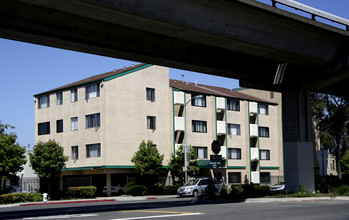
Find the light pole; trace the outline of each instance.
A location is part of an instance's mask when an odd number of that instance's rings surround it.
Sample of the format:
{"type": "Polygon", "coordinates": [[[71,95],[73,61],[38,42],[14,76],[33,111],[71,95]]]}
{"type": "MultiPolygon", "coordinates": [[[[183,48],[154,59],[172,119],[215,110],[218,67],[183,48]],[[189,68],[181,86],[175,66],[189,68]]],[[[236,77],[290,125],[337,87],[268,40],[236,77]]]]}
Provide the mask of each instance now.
{"type": "Polygon", "coordinates": [[[184,132],[185,138],[184,136],[185,141],[184,152],[184,163],[185,179],[185,185],[188,181],[187,169],[188,165],[188,158],[187,160],[188,155],[187,148],[188,150],[187,142],[186,119],[186,107],[188,103],[192,100],[197,98],[201,98],[205,96],[201,95],[198,95],[193,97],[185,103],[184,107],[185,121],[184,132]]]}
{"type": "Polygon", "coordinates": [[[18,172],[16,175],[20,178],[20,193],[22,193],[22,187],[23,177],[24,171],[20,171],[22,172],[18,172]]]}

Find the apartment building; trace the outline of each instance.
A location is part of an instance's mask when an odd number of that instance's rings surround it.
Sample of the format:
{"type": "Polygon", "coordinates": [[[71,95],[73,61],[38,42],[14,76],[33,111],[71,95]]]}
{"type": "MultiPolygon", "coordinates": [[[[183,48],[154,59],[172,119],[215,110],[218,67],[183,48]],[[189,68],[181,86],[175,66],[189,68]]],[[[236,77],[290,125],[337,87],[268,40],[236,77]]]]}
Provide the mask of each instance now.
{"type": "Polygon", "coordinates": [[[137,150],[142,140],[151,140],[160,153],[165,155],[163,163],[164,167],[160,177],[163,183],[170,183],[170,175],[166,169],[171,154],[181,145],[187,144],[197,149],[200,171],[202,175],[213,175],[214,168],[209,156],[213,154],[210,146],[213,140],[218,140],[222,145],[220,154],[224,157],[219,168],[219,179],[223,178],[230,184],[248,182],[267,184],[273,183],[273,177],[283,178],[283,168],[281,116],[281,94],[268,92],[246,89],[238,91],[169,79],[169,68],[147,64],[140,64],[91,77],[35,95],[35,142],[53,139],[60,143],[69,159],[60,177],[60,188],[71,186],[94,185],[100,190],[106,188],[109,195],[111,186],[124,185],[129,181],[136,180],[137,174],[130,159],[137,150]]]}

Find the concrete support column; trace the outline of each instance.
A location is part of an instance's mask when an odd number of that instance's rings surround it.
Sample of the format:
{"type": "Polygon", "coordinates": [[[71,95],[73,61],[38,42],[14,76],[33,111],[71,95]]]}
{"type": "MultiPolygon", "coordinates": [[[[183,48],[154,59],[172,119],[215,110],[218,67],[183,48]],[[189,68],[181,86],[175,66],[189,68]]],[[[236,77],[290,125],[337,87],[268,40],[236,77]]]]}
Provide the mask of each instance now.
{"type": "Polygon", "coordinates": [[[284,151],[284,159],[285,175],[286,189],[289,191],[296,192],[298,187],[300,186],[305,188],[307,192],[311,193],[315,192],[314,179],[313,137],[312,124],[312,116],[310,96],[310,91],[301,90],[299,91],[290,91],[282,93],[283,117],[283,129],[284,151]]]}
{"type": "Polygon", "coordinates": [[[107,196],[111,196],[111,173],[106,173],[106,182],[107,192],[107,196]]]}
{"type": "Polygon", "coordinates": [[[63,191],[63,181],[64,183],[63,179],[63,175],[60,174],[59,179],[59,191],[63,191]]]}

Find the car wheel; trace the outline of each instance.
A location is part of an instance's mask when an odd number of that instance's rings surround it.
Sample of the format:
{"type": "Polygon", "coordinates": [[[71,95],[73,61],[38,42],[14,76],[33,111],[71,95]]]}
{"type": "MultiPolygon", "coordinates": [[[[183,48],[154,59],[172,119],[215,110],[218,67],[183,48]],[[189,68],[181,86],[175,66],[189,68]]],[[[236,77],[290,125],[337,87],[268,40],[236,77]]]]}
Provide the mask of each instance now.
{"type": "Polygon", "coordinates": [[[193,196],[196,197],[198,197],[198,191],[196,190],[193,191],[193,196]]]}

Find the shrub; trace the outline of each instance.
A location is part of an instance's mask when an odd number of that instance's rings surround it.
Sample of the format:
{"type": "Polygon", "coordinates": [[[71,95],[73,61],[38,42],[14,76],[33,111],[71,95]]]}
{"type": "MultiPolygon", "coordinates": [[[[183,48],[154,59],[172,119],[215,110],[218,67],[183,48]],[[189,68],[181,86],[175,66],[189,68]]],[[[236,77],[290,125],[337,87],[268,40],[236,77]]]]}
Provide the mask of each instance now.
{"type": "Polygon", "coordinates": [[[148,187],[148,193],[152,195],[163,195],[163,185],[160,183],[155,183],[155,184],[148,187]]]}
{"type": "Polygon", "coordinates": [[[166,195],[176,195],[177,193],[177,189],[181,186],[177,185],[171,185],[173,186],[167,185],[169,186],[164,186],[163,189],[163,193],[166,195]]]}
{"type": "Polygon", "coordinates": [[[146,186],[140,185],[134,185],[130,187],[128,187],[127,193],[128,195],[137,196],[142,196],[147,194],[148,192],[148,190],[146,186]]]}
{"type": "Polygon", "coordinates": [[[337,195],[349,196],[349,185],[345,185],[341,186],[334,190],[337,195]]]}
{"type": "Polygon", "coordinates": [[[229,194],[230,197],[236,198],[240,198],[244,197],[244,194],[243,185],[239,184],[237,185],[231,185],[231,190],[229,194]]]}
{"type": "Polygon", "coordinates": [[[131,182],[128,182],[127,186],[130,187],[136,185],[134,181],[129,181],[131,182]]]}
{"type": "Polygon", "coordinates": [[[97,188],[94,186],[86,186],[82,187],[69,187],[67,191],[67,197],[70,198],[75,198],[73,199],[82,198],[95,198],[96,196],[97,188]]]}
{"type": "Polygon", "coordinates": [[[37,202],[42,201],[42,194],[40,193],[9,193],[11,194],[6,194],[0,195],[0,204],[8,204],[26,202],[37,202]]]}

